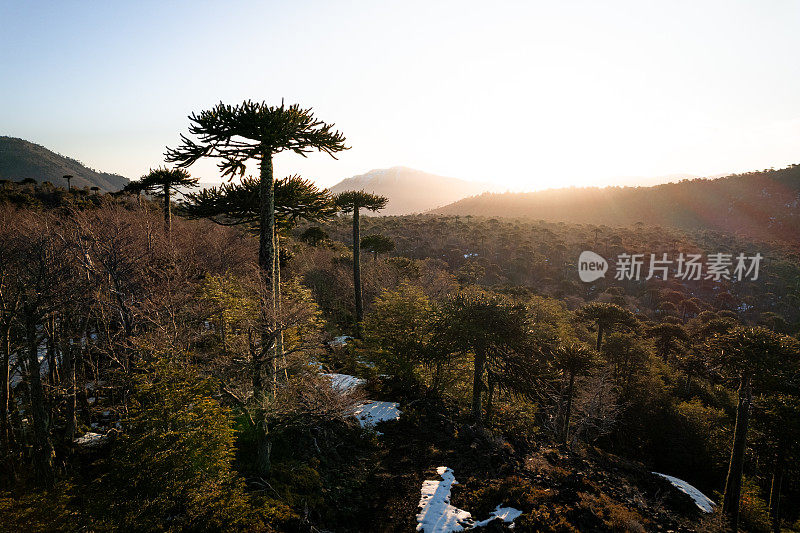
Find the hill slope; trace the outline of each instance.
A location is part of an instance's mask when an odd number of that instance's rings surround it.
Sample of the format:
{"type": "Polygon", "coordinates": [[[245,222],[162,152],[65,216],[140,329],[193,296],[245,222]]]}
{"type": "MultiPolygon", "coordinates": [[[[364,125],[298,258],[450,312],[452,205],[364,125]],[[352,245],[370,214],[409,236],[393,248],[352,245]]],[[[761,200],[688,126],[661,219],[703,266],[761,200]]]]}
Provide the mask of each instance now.
{"type": "Polygon", "coordinates": [[[730,233],[739,233],[761,239],[800,240],[800,165],[793,165],[784,169],[759,171],[713,179],[697,179],[646,187],[573,188],[548,190],[530,193],[485,194],[464,199],[432,211],[438,214],[507,217],[526,217],[558,222],[584,223],[609,226],[634,224],[638,222],[688,229],[710,229],[730,233]]]}
{"type": "Polygon", "coordinates": [[[66,187],[66,183],[63,179],[64,175],[73,175],[72,186],[78,188],[96,186],[103,190],[110,191],[116,191],[125,186],[129,180],[124,177],[114,174],[99,172],[89,168],[78,161],[58,154],[44,147],[19,138],[0,136],[0,179],[20,181],[29,177],[39,182],[48,181],[58,186],[66,187]]]}
{"type": "Polygon", "coordinates": [[[348,178],[331,187],[333,194],[348,190],[363,190],[388,197],[389,201],[386,209],[379,212],[384,215],[400,215],[424,212],[450,203],[465,197],[494,189],[490,184],[466,181],[460,179],[440,176],[404,167],[395,167],[388,169],[372,170],[364,174],[348,178]]]}

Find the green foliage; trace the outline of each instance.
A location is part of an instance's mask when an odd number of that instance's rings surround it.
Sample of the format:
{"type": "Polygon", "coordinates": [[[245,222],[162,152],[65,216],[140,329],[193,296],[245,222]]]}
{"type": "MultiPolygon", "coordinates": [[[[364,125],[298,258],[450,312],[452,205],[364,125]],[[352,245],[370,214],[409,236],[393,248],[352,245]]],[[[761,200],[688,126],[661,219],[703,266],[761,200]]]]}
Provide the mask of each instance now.
{"type": "Polygon", "coordinates": [[[752,379],[759,390],[774,390],[790,382],[789,378],[795,374],[800,364],[800,342],[790,337],[779,334],[762,327],[753,328],[737,328],[724,335],[717,335],[708,342],[709,349],[712,350],[714,361],[720,364],[729,377],[736,379],[746,376],[752,379]]]}
{"type": "Polygon", "coordinates": [[[425,360],[425,348],[430,339],[432,328],[433,305],[420,287],[408,284],[404,284],[394,291],[384,290],[374,303],[374,311],[367,316],[365,323],[366,339],[380,349],[378,363],[384,372],[398,377],[405,383],[417,382],[417,366],[425,360]]]}
{"type": "Polygon", "coordinates": [[[758,485],[751,478],[745,478],[743,481],[740,512],[740,519],[744,530],[756,533],[767,533],[771,530],[768,503],[762,498],[758,485]]]}
{"type": "MultiPolygon", "coordinates": [[[[188,194],[181,208],[181,213],[190,218],[208,218],[222,225],[246,225],[258,230],[261,204],[259,180],[251,177],[245,177],[238,183],[224,183],[218,186],[206,188],[198,192],[188,194]]],[[[327,191],[318,189],[313,183],[296,175],[274,181],[274,195],[276,224],[282,229],[293,227],[299,219],[311,221],[320,221],[329,219],[335,215],[336,209],[327,191]]]]}
{"type": "Polygon", "coordinates": [[[65,482],[60,482],[54,489],[47,491],[35,491],[22,494],[6,493],[0,493],[0,522],[4,531],[22,531],[34,533],[40,532],[67,531],[80,531],[82,527],[86,525],[85,520],[76,509],[77,500],[75,487],[65,482]]]}
{"type": "Polygon", "coordinates": [[[384,235],[374,234],[362,238],[360,246],[363,249],[373,253],[376,258],[378,254],[388,253],[393,250],[395,246],[393,241],[384,235]]]}
{"type": "Polygon", "coordinates": [[[330,237],[328,233],[318,226],[310,226],[302,232],[302,233],[299,237],[300,240],[312,246],[317,246],[322,243],[328,241],[330,237]]]}
{"type": "Polygon", "coordinates": [[[263,529],[252,511],[241,480],[233,470],[234,436],[228,412],[212,397],[216,387],[210,380],[198,377],[192,369],[173,362],[159,361],[138,377],[129,417],[124,422],[125,431],[114,447],[107,472],[99,481],[96,492],[95,510],[110,527],[141,531],[203,531],[263,529]]]}

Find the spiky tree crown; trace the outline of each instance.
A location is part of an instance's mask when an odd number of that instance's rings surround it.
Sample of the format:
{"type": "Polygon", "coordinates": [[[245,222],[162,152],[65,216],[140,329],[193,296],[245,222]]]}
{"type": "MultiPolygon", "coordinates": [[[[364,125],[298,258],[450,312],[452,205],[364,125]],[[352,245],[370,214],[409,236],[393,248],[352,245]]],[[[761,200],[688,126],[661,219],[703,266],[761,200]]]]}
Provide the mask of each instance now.
{"type": "Polygon", "coordinates": [[[345,191],[336,195],[334,199],[335,203],[344,213],[348,213],[352,212],[356,209],[367,209],[372,211],[376,211],[384,208],[388,202],[388,198],[382,196],[369,193],[362,191],[345,191]]]}
{"type": "Polygon", "coordinates": [[[166,160],[183,168],[187,167],[204,157],[220,158],[218,165],[224,176],[244,175],[246,160],[258,159],[288,150],[304,156],[312,150],[322,151],[335,158],[334,154],[347,149],[344,135],[334,128],[334,124],[327,124],[315,118],[311,108],[303,109],[297,103],[286,107],[283,102],[278,106],[269,106],[265,103],[246,100],[241,105],[233,106],[220,103],[210,110],[191,114],[189,132],[196,140],[182,134],[180,147],[166,150],[166,160]]]}
{"type": "Polygon", "coordinates": [[[708,346],[711,350],[713,361],[730,377],[737,379],[744,375],[751,376],[759,388],[771,388],[782,383],[790,382],[800,371],[800,343],[794,338],[774,332],[763,327],[738,327],[723,335],[716,335],[708,341],[708,346]]]}
{"type": "Polygon", "coordinates": [[[165,167],[161,167],[156,169],[151,169],[149,173],[137,180],[131,182],[123,189],[127,192],[161,192],[165,186],[175,190],[179,187],[196,187],[198,184],[198,179],[192,178],[186,170],[178,168],[174,169],[170,169],[165,167]]]}
{"type": "MultiPolygon", "coordinates": [[[[207,218],[224,225],[258,225],[260,210],[259,180],[248,176],[239,183],[227,183],[187,195],[187,200],[181,207],[181,212],[190,218],[207,218]]],[[[296,175],[276,180],[274,186],[276,221],[283,228],[294,226],[299,219],[318,221],[330,219],[338,211],[327,190],[321,190],[311,182],[296,175]]]]}

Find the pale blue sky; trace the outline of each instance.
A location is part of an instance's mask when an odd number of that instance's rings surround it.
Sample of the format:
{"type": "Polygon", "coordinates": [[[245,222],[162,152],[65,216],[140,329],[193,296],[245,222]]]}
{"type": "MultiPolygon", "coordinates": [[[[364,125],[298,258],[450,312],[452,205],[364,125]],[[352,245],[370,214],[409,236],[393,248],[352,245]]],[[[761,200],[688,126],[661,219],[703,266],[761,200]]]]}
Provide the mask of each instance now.
{"type": "MultiPolygon", "coordinates": [[[[0,0],[0,134],[27,138],[101,170],[115,171],[132,178],[162,163],[162,153],[189,126],[185,116],[223,101],[234,104],[246,98],[313,106],[319,117],[340,127],[354,148],[335,161],[326,157],[280,157],[275,166],[280,174],[299,172],[325,185],[370,169],[399,165],[521,189],[620,182],[619,176],[655,176],[678,173],[705,175],[800,163],[800,1],[543,2],[168,2],[31,2],[0,0]]],[[[214,165],[200,165],[192,172],[206,181],[215,178],[214,165]]]]}

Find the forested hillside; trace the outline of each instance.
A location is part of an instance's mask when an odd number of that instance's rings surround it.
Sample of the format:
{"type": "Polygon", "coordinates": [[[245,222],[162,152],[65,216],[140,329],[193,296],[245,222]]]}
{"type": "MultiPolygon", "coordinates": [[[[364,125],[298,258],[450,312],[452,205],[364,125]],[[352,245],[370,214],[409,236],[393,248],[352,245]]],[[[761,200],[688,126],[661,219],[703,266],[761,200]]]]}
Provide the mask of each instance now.
{"type": "Polygon", "coordinates": [[[72,176],[71,185],[77,188],[86,188],[97,187],[105,191],[116,191],[122,188],[128,183],[128,179],[118,175],[97,171],[87,167],[78,161],[53,152],[44,147],[19,138],[0,136],[0,180],[21,181],[27,179],[35,180],[40,182],[47,181],[57,186],[66,186],[64,175],[72,176]]]}
{"type": "MultiPolygon", "coordinates": [[[[360,199],[330,198],[303,180],[277,180],[274,190],[280,221],[280,310],[272,309],[259,267],[253,220],[246,209],[215,219],[235,228],[202,219],[221,204],[210,202],[220,190],[189,196],[167,228],[161,203],[132,195],[83,195],[28,185],[0,186],[0,329],[4,365],[0,518],[11,530],[374,531],[456,531],[459,526],[521,531],[728,531],[723,495],[739,490],[738,525],[746,531],[797,530],[800,517],[798,394],[800,267],[797,243],[768,243],[709,231],[687,231],[643,224],[618,227],[522,220],[430,216],[360,217],[364,322],[355,323],[353,217],[332,207],[360,199]],[[765,256],[758,281],[599,280],[585,285],[577,279],[576,255],[588,247],[609,256],[624,252],[759,252],[765,256]],[[267,360],[257,348],[265,315],[274,317],[281,351],[267,360]],[[735,440],[734,428],[744,415],[743,398],[750,400],[748,433],[735,440]],[[732,459],[742,458],[742,483],[728,475],[732,459]],[[269,462],[264,470],[259,443],[266,427],[269,462]],[[285,218],[300,205],[310,220],[285,218]],[[263,403],[256,401],[256,387],[267,387],[263,403]]],[[[235,189],[221,189],[227,199],[238,197],[235,189]]]]}
{"type": "Polygon", "coordinates": [[[708,229],[733,234],[740,233],[763,240],[775,239],[800,240],[800,165],[793,165],[783,169],[752,172],[715,179],[696,179],[648,187],[569,188],[526,193],[485,194],[464,199],[433,211],[442,214],[499,217],[526,217],[554,222],[564,222],[616,226],[632,225],[638,222],[687,229],[708,229]]]}

